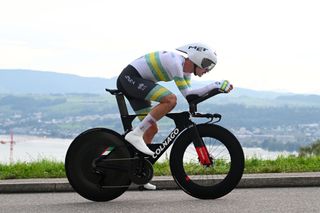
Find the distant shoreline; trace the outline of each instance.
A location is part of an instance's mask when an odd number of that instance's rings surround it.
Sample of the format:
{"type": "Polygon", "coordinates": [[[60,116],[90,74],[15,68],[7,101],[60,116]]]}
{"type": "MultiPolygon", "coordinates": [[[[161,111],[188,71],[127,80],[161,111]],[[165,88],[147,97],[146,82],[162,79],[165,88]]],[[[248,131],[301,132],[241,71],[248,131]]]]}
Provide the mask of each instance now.
{"type": "MultiPolygon", "coordinates": [[[[53,138],[25,135],[18,135],[14,137],[15,142],[13,149],[13,156],[14,162],[19,161],[31,162],[36,161],[40,159],[51,159],[64,162],[65,155],[67,150],[73,139],[53,138]]],[[[297,155],[297,152],[273,152],[265,150],[261,148],[249,148],[243,147],[246,158],[271,159],[269,160],[275,159],[279,156],[297,155]]],[[[1,144],[0,155],[0,163],[8,163],[10,155],[10,144],[1,144]]],[[[5,135],[6,138],[2,135],[0,135],[0,140],[7,140],[9,136],[5,135]]],[[[164,159],[165,155],[162,156],[164,159]]]]}

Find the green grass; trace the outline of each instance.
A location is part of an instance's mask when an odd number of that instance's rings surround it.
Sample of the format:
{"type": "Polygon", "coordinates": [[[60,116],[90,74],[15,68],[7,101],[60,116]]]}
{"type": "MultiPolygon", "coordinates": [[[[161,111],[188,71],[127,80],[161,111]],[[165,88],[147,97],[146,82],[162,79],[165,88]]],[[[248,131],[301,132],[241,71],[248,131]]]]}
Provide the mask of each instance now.
{"type": "Polygon", "coordinates": [[[245,174],[246,173],[273,173],[294,172],[319,172],[320,170],[320,156],[300,157],[291,156],[285,157],[281,157],[281,156],[274,160],[266,160],[252,159],[246,160],[245,174]]]}
{"type": "MultiPolygon", "coordinates": [[[[289,172],[287,173],[300,172],[320,172],[320,156],[302,157],[291,156],[285,157],[281,156],[274,160],[263,160],[256,158],[247,159],[245,163],[245,168],[244,173],[250,174],[259,173],[282,173],[289,172]]],[[[195,163],[188,164],[185,168],[189,175],[210,174],[216,174],[227,173],[229,165],[225,162],[221,161],[219,162],[215,162],[216,166],[212,169],[204,168],[195,163]]],[[[169,162],[165,162],[163,163],[157,163],[154,167],[154,171],[155,175],[170,175],[169,162]]]]}
{"type": "Polygon", "coordinates": [[[36,178],[58,178],[65,177],[65,172],[64,165],[62,162],[58,162],[50,160],[44,160],[46,159],[42,160],[41,160],[30,163],[20,162],[13,164],[0,164],[0,179],[15,179],[36,178]]]}
{"type": "MultiPolygon", "coordinates": [[[[320,172],[320,156],[304,157],[288,156],[290,157],[279,157],[275,160],[262,160],[255,158],[246,160],[245,167],[245,173],[273,173],[296,172],[320,172]]],[[[11,165],[9,164],[0,164],[0,179],[12,179],[35,178],[61,178],[65,177],[64,163],[45,159],[30,163],[19,162],[11,165]]],[[[186,167],[187,173],[190,175],[197,175],[205,173],[216,174],[226,173],[228,167],[228,163],[221,161],[216,163],[217,166],[213,169],[204,168],[195,163],[189,163],[186,167]]],[[[154,166],[154,175],[159,176],[170,175],[169,160],[162,163],[156,163],[154,166]]]]}

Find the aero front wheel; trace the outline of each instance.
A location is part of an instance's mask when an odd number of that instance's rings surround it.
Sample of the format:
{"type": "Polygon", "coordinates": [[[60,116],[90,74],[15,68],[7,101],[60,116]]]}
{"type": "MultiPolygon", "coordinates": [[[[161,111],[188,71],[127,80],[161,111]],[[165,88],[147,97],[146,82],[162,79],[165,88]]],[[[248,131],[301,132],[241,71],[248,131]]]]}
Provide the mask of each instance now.
{"type": "Polygon", "coordinates": [[[194,135],[192,129],[190,129],[182,133],[175,142],[170,155],[170,168],[173,176],[177,184],[187,193],[194,197],[202,199],[215,199],[224,196],[233,190],[239,182],[242,176],[244,168],[244,156],[242,148],[239,142],[233,134],[226,129],[220,126],[211,124],[202,124],[196,126],[209,154],[211,161],[210,165],[203,165],[200,160],[193,142],[194,135]]]}
{"type": "Polygon", "coordinates": [[[94,201],[108,201],[116,198],[126,191],[131,182],[129,178],[128,173],[125,169],[121,171],[121,168],[126,168],[128,161],[120,160],[130,158],[128,150],[120,136],[115,132],[111,130],[100,128],[95,128],[87,131],[79,135],[71,144],[66,155],[65,166],[67,178],[75,191],[85,198],[94,201]],[[110,167],[105,168],[101,167],[94,167],[96,159],[111,160],[114,168],[110,167]]]}

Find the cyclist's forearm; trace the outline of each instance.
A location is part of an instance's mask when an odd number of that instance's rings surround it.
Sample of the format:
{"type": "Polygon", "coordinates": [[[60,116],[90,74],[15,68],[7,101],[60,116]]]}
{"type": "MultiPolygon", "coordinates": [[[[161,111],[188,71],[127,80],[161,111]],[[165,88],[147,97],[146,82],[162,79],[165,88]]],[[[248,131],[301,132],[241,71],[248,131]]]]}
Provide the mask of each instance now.
{"type": "Polygon", "coordinates": [[[207,93],[212,90],[221,87],[215,82],[213,83],[212,83],[203,87],[194,89],[188,88],[180,92],[185,96],[183,97],[187,97],[189,95],[195,95],[202,96],[206,94],[207,93]]]}

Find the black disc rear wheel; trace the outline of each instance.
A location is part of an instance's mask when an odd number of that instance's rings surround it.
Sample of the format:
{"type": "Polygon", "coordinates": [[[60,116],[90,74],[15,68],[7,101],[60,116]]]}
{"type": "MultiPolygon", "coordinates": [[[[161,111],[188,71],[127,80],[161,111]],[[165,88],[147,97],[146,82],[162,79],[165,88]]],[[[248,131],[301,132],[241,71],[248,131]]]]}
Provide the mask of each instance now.
{"type": "Polygon", "coordinates": [[[239,182],[242,176],[244,168],[244,155],[240,144],[233,134],[224,128],[217,125],[207,124],[197,126],[200,136],[204,142],[209,153],[209,155],[212,161],[212,165],[202,165],[200,161],[193,142],[193,135],[191,129],[181,134],[175,143],[170,156],[170,166],[173,177],[179,186],[187,193],[197,198],[204,199],[215,199],[224,196],[234,189],[239,182]]]}
{"type": "Polygon", "coordinates": [[[116,198],[126,191],[131,183],[127,170],[116,169],[119,168],[128,168],[129,161],[115,161],[114,168],[104,168],[100,167],[94,168],[93,163],[97,159],[126,159],[131,157],[128,150],[120,136],[116,133],[110,130],[104,129],[92,129],[81,134],[73,141],[68,150],[66,155],[65,166],[67,178],[74,189],[77,192],[82,196],[87,199],[95,201],[108,201],[116,198]]]}

